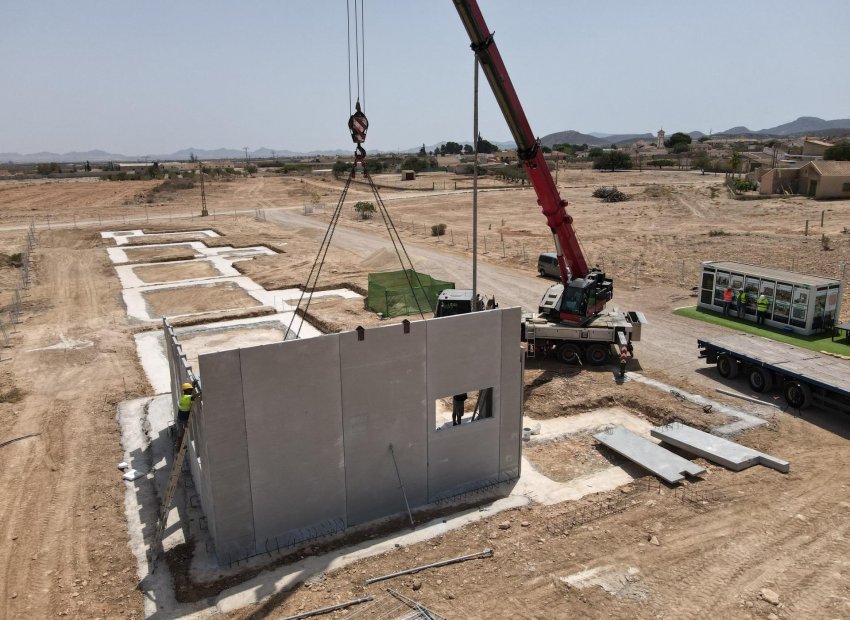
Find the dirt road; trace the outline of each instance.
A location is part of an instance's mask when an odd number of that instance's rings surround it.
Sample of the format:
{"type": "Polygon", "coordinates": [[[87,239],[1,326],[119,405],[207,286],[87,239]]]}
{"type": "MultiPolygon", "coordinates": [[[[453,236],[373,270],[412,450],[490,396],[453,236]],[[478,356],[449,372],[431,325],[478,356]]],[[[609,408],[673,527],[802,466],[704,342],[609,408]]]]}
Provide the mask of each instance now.
{"type": "Polygon", "coordinates": [[[115,275],[94,233],[54,232],[39,235],[36,285],[26,303],[28,311],[13,352],[7,353],[1,391],[15,387],[23,392],[19,402],[0,404],[2,440],[29,434],[38,435],[0,448],[0,573],[0,618],[45,618],[64,613],[70,617],[140,617],[141,604],[134,563],[127,550],[123,490],[116,465],[122,457],[114,418],[117,403],[128,395],[146,391],[136,364],[133,342],[126,329],[115,275]]]}

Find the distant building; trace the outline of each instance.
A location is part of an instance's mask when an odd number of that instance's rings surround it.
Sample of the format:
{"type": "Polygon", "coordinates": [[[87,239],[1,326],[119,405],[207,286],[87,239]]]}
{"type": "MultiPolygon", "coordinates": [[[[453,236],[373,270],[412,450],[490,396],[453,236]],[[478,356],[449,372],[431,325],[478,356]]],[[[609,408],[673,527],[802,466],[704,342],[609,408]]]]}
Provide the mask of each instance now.
{"type": "Polygon", "coordinates": [[[816,198],[850,198],[850,161],[811,161],[800,168],[799,193],[816,198]]]}
{"type": "Polygon", "coordinates": [[[120,171],[130,174],[136,174],[145,172],[153,166],[153,162],[127,162],[125,163],[119,163],[118,167],[120,171]]]}
{"type": "Polygon", "coordinates": [[[827,148],[833,146],[833,144],[825,141],[819,140],[813,138],[805,137],[803,141],[803,147],[802,156],[810,156],[823,157],[827,148]]]}
{"type": "Polygon", "coordinates": [[[759,193],[764,195],[779,194],[800,194],[820,199],[825,198],[850,198],[850,161],[828,161],[818,160],[805,163],[797,162],[791,167],[785,168],[773,168],[762,173],[759,179],[759,193]]]}

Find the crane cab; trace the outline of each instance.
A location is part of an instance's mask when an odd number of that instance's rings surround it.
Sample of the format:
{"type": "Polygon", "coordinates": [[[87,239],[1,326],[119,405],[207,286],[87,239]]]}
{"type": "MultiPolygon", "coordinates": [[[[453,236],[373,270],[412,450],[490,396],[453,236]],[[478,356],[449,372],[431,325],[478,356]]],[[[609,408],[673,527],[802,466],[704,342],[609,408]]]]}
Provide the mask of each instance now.
{"type": "Polygon", "coordinates": [[[583,278],[575,278],[570,280],[566,287],[562,284],[553,285],[546,291],[539,305],[538,312],[554,322],[560,322],[581,325],[593,319],[613,296],[613,283],[604,273],[598,270],[593,270],[583,278]]]}

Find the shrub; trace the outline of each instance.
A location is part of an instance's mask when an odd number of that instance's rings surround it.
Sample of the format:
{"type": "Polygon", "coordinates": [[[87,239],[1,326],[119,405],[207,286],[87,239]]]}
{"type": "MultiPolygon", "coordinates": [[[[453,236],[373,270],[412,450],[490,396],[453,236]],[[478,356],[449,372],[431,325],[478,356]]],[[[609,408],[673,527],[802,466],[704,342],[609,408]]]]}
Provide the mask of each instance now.
{"type": "Polygon", "coordinates": [[[446,233],[447,225],[443,223],[439,223],[441,224],[436,224],[431,226],[431,236],[442,236],[446,233]]]}
{"type": "Polygon", "coordinates": [[[628,200],[628,196],[624,193],[618,190],[616,186],[612,187],[606,187],[599,187],[592,193],[593,197],[600,198],[605,202],[620,202],[628,200]]]}
{"type": "Polygon", "coordinates": [[[756,189],[756,182],[746,179],[735,179],[733,183],[734,189],[737,191],[752,191],[756,189]]]}
{"type": "Polygon", "coordinates": [[[366,201],[360,201],[355,204],[353,208],[360,216],[360,218],[364,220],[369,219],[376,210],[376,209],[373,203],[366,201]]]}

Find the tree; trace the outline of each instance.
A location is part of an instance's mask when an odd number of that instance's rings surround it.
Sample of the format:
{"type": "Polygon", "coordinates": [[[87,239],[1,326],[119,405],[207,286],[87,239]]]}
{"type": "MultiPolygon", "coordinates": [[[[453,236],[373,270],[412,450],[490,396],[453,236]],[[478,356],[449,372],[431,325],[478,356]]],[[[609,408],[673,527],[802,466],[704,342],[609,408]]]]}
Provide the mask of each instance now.
{"type": "Polygon", "coordinates": [[[741,153],[736,150],[733,150],[730,160],[730,164],[732,172],[735,173],[737,172],[742,162],[742,158],[741,153]]]}
{"type": "Polygon", "coordinates": [[[693,162],[695,168],[699,168],[704,176],[706,171],[711,165],[711,162],[708,156],[703,153],[693,162]]]}
{"type": "Polygon", "coordinates": [[[690,144],[692,140],[691,136],[682,132],[677,132],[672,134],[668,140],[664,143],[667,148],[674,148],[678,144],[690,144]]]}
{"type": "Polygon", "coordinates": [[[352,168],[352,163],[348,162],[340,160],[340,161],[335,162],[332,168],[332,174],[337,178],[344,174],[349,174],[352,168]]]}
{"type": "Polygon", "coordinates": [[[361,219],[365,220],[371,218],[372,214],[376,211],[376,209],[373,203],[366,201],[358,201],[353,207],[355,211],[359,214],[361,219]]]}
{"type": "Polygon", "coordinates": [[[478,152],[486,154],[498,152],[499,148],[495,145],[483,138],[479,134],[478,141],[478,152]]]}
{"type": "Polygon", "coordinates": [[[408,157],[402,162],[401,167],[404,170],[413,170],[418,173],[428,167],[428,162],[424,159],[417,157],[408,157]]]}
{"type": "Polygon", "coordinates": [[[850,161],[850,141],[843,141],[825,149],[824,160],[850,161]]]}
{"type": "Polygon", "coordinates": [[[610,169],[612,172],[616,169],[630,169],[632,165],[630,156],[622,151],[617,150],[604,153],[594,161],[593,168],[596,169],[610,169]]]}

